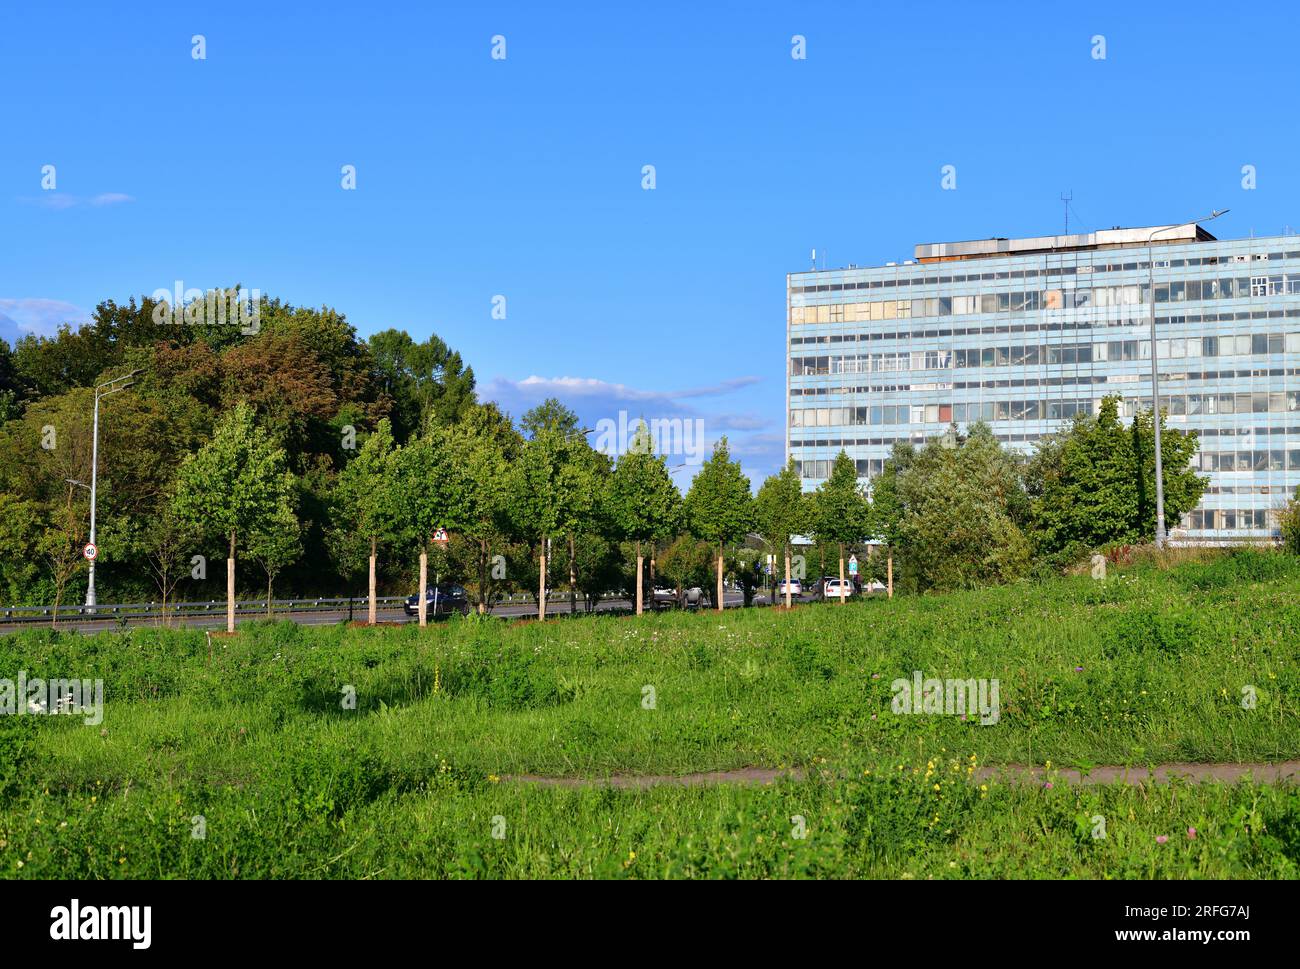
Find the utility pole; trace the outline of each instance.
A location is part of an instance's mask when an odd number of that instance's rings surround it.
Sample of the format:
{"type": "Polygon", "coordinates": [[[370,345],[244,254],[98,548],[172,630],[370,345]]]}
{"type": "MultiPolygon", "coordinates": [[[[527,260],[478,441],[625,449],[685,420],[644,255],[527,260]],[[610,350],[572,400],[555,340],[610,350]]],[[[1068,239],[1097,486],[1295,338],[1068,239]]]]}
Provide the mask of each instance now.
{"type": "Polygon", "coordinates": [[[1167,535],[1164,508],[1164,496],[1161,421],[1158,374],[1158,351],[1155,309],[1153,237],[1162,232],[1188,225],[1196,225],[1213,220],[1230,210],[1212,210],[1208,217],[1153,229],[1147,239],[1149,277],[1150,333],[1152,373],[1152,400],[1155,460],[1156,512],[1157,516],[1155,542],[1157,549],[1163,549],[1167,542],[1167,535]]]}
{"type": "MultiPolygon", "coordinates": [[[[99,403],[102,398],[123,390],[129,387],[140,370],[136,369],[127,374],[95,386],[92,441],[92,478],[90,488],[90,529],[89,542],[93,547],[96,543],[97,456],[98,443],[99,403]]],[[[89,560],[88,584],[85,604],[87,612],[93,614],[96,606],[95,557],[89,560]]]]}

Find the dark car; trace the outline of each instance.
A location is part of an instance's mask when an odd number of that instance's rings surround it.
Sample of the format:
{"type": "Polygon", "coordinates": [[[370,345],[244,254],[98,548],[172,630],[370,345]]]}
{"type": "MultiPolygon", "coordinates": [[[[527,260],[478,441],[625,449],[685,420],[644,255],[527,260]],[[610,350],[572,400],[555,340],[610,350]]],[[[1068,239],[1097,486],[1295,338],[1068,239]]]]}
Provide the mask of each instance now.
{"type": "MultiPolygon", "coordinates": [[[[448,582],[434,586],[429,586],[426,591],[426,617],[431,618],[458,613],[465,616],[470,610],[469,596],[463,587],[448,582]]],[[[417,616],[419,610],[418,595],[412,595],[405,601],[404,610],[408,616],[417,616]]]]}

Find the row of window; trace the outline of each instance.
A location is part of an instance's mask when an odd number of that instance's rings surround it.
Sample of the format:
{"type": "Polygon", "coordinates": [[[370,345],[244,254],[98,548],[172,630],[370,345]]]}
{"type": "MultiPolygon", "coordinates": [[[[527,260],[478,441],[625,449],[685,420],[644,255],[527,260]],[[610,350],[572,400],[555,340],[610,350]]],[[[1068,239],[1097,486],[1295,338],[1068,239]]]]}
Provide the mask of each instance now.
{"type": "Polygon", "coordinates": [[[956,423],[1002,420],[1070,419],[1078,413],[1092,413],[1093,404],[1090,398],[1063,400],[993,401],[952,404],[874,405],[870,406],[791,409],[790,414],[790,427],[956,423]]]}
{"type": "Polygon", "coordinates": [[[1170,416],[1260,413],[1295,413],[1300,410],[1300,392],[1292,390],[1280,392],[1251,392],[1216,394],[1161,394],[1161,405],[1170,416]]]}
{"type": "Polygon", "coordinates": [[[1213,451],[1200,451],[1193,459],[1193,466],[1202,471],[1212,472],[1239,471],[1271,471],[1300,470],[1300,449],[1272,449],[1267,450],[1213,451]]]}
{"type": "MultiPolygon", "coordinates": [[[[986,401],[948,404],[911,404],[802,408],[790,409],[790,427],[806,427],[869,425],[970,423],[981,421],[1070,419],[1078,413],[1094,413],[1098,405],[1091,398],[1011,401],[986,401]]],[[[1251,392],[1216,394],[1161,394],[1161,406],[1171,416],[1284,413],[1300,413],[1300,390],[1279,392],[1251,392]]],[[[1126,398],[1120,401],[1120,415],[1130,417],[1149,404],[1150,399],[1126,398]]]]}
{"type": "MultiPolygon", "coordinates": [[[[834,459],[818,459],[814,460],[795,461],[797,472],[801,478],[812,479],[824,479],[829,477],[831,469],[834,463],[834,459]]],[[[876,477],[883,472],[883,459],[860,459],[855,462],[858,478],[876,477]]]]}
{"type": "MultiPolygon", "coordinates": [[[[947,285],[957,283],[1093,274],[1108,272],[1150,270],[1148,261],[1135,261],[1013,270],[1009,269],[928,276],[924,277],[905,274],[900,278],[837,283],[821,283],[790,287],[791,294],[844,292],[914,285],[947,285]]],[[[1181,258],[1156,258],[1155,267],[1161,269],[1224,265],[1257,264],[1265,262],[1278,262],[1284,258],[1300,259],[1300,251],[1277,252],[1181,258]]]]}
{"type": "MultiPolygon", "coordinates": [[[[904,318],[937,317],[1006,313],[1014,314],[1046,310],[1081,309],[1147,306],[1151,297],[1148,283],[1122,286],[1041,290],[944,296],[906,300],[889,300],[790,307],[790,325],[871,322],[904,318]]],[[[1210,300],[1300,294],[1300,273],[1185,280],[1156,284],[1155,303],[1196,302],[1210,300]]]]}
{"type": "MultiPolygon", "coordinates": [[[[903,341],[981,335],[1083,331],[1129,325],[1147,325],[1149,321],[1143,314],[1128,319],[1113,318],[1072,321],[1004,323],[979,326],[895,331],[849,332],[789,338],[789,346],[816,345],[830,345],[840,343],[903,341]]],[[[1212,323],[1228,323],[1272,319],[1300,319],[1300,310],[1293,309],[1287,310],[1277,309],[1233,312],[1156,316],[1157,326],[1212,323]]]]}
{"type": "MultiPolygon", "coordinates": [[[[897,384],[793,387],[788,391],[791,397],[895,395],[916,391],[982,391],[1014,388],[1107,386],[1122,389],[1115,385],[1147,382],[1149,378],[1145,373],[1107,374],[1070,374],[1048,377],[1018,376],[1013,379],[961,381],[942,380],[897,384]]],[[[1287,377],[1300,377],[1300,368],[1256,368],[1252,369],[1212,371],[1178,371],[1163,373],[1162,380],[1181,387],[1195,382],[1220,383],[1236,379],[1262,381],[1275,385],[1287,377]]]]}
{"type": "MultiPolygon", "coordinates": [[[[946,350],[920,350],[851,355],[821,355],[790,358],[791,376],[884,373],[932,369],[1085,364],[1096,362],[1119,362],[1151,359],[1151,344],[1149,339],[1065,344],[1037,344],[946,350]]],[[[1161,359],[1171,359],[1300,353],[1300,332],[1292,333],[1258,333],[1157,340],[1157,351],[1161,359]]]]}
{"type": "Polygon", "coordinates": [[[1184,516],[1179,527],[1191,530],[1239,529],[1262,530],[1274,528],[1277,523],[1276,512],[1269,509],[1196,509],[1184,516]]]}

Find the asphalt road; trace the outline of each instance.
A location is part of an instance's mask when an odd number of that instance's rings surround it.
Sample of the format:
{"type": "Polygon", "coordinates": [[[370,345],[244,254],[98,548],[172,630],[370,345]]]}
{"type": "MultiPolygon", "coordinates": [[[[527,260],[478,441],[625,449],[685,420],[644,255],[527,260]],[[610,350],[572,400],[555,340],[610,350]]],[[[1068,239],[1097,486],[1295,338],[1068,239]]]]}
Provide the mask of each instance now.
{"type": "MultiPolygon", "coordinates": [[[[349,620],[349,612],[344,610],[297,612],[275,612],[273,619],[288,620],[304,625],[330,625],[349,620]]],[[[58,630],[92,633],[120,627],[118,618],[98,618],[70,617],[57,623],[58,630]]],[[[172,625],[191,628],[224,629],[226,620],[224,609],[210,614],[172,617],[172,625]]],[[[527,618],[536,616],[536,604],[497,605],[491,615],[507,618],[527,618]]],[[[377,614],[378,621],[388,623],[409,623],[419,621],[414,617],[408,617],[401,608],[380,609],[377,614]]],[[[0,635],[28,628],[49,628],[48,623],[41,621],[26,621],[18,623],[0,623],[0,635]]],[[[597,604],[597,611],[631,610],[633,604],[628,600],[604,600],[597,604]]],[[[368,614],[365,599],[358,599],[351,615],[353,621],[364,622],[368,614]]],[[[548,616],[569,614],[568,599],[562,602],[553,602],[548,605],[548,616]]],[[[726,608],[739,607],[744,601],[740,593],[728,593],[725,598],[726,608]]],[[[156,617],[127,620],[131,627],[163,624],[156,617]]],[[[265,618],[264,614],[242,613],[237,616],[236,624],[265,618]]],[[[756,604],[766,604],[766,598],[759,594],[754,600],[756,604]]],[[[579,599],[576,612],[583,613],[583,605],[579,599]]]]}

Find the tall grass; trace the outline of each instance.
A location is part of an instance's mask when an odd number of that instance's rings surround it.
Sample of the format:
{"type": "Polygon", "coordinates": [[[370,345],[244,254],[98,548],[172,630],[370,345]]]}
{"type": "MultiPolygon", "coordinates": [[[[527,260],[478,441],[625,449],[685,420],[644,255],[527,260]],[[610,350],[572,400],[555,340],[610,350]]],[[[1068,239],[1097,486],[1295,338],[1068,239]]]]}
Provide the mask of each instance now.
{"type": "Polygon", "coordinates": [[[828,875],[1150,874],[1293,875],[1300,818],[1293,790],[1256,787],[1173,789],[1154,798],[1134,790],[980,789],[962,774],[968,763],[1144,764],[1168,761],[1253,761],[1300,757],[1299,565],[1283,555],[1249,551],[1165,568],[1143,560],[1099,583],[1083,576],[944,596],[817,605],[796,610],[585,618],[537,626],[470,617],[427,628],[300,627],[289,623],[252,622],[210,651],[201,632],[147,629],[85,637],[36,629],[0,639],[0,676],[75,676],[105,680],[105,720],[93,728],[67,717],[0,717],[0,873],[11,876],[352,877],[410,875],[828,875]],[[742,766],[804,767],[810,779],[761,789],[554,790],[495,780],[505,775],[677,774],[742,766]],[[891,682],[919,670],[927,677],[1000,680],[1001,717],[990,727],[956,717],[893,714],[891,682]],[[1080,840],[1081,819],[1112,817],[1110,841],[1080,840]],[[810,837],[792,836],[794,815],[805,818],[810,837]],[[505,838],[493,838],[493,817],[503,819],[505,838]],[[200,815],[206,837],[191,837],[200,815]]]}

